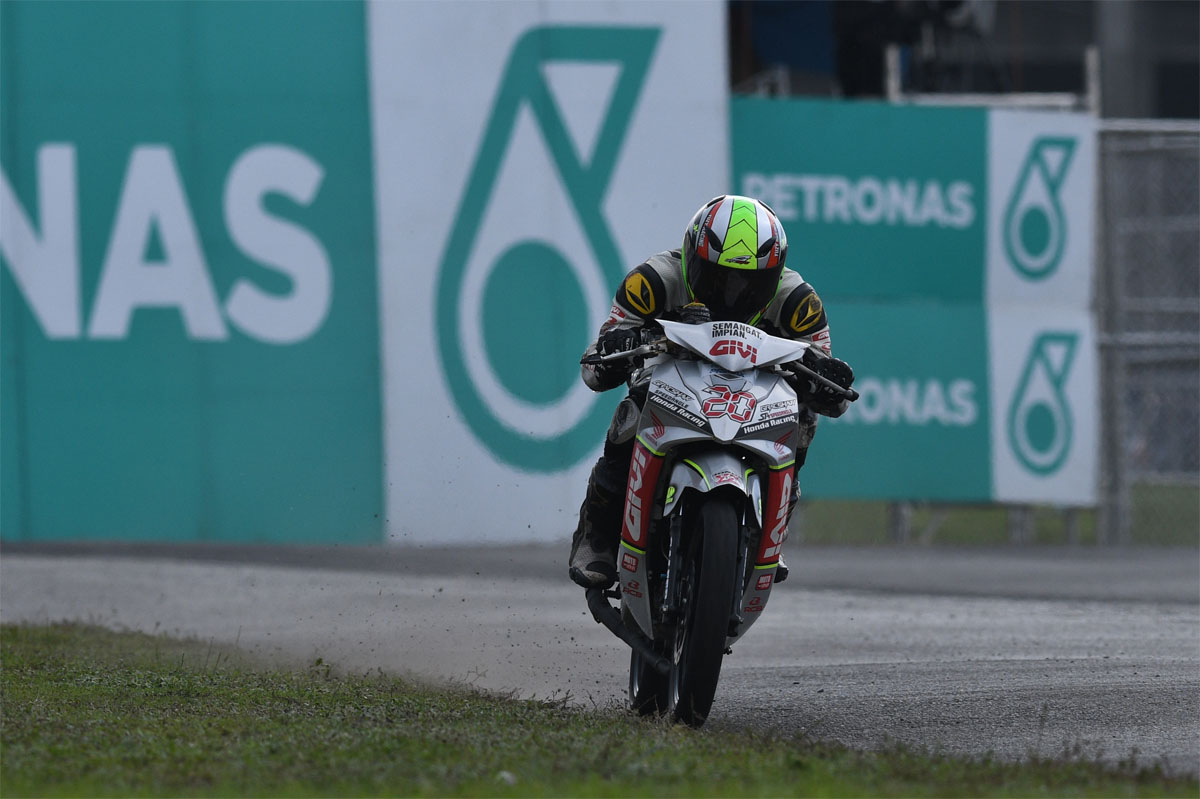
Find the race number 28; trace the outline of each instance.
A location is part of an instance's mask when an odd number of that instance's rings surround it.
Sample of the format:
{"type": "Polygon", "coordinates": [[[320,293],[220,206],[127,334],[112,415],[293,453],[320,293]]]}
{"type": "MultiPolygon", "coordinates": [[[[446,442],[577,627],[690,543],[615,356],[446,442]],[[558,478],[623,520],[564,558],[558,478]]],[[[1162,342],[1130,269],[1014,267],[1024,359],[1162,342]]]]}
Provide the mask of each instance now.
{"type": "Polygon", "coordinates": [[[731,392],[727,386],[713,386],[705,389],[705,393],[715,395],[705,399],[702,405],[702,410],[706,417],[714,418],[727,415],[736,422],[743,423],[750,419],[756,406],[756,401],[753,395],[745,391],[731,392]]]}

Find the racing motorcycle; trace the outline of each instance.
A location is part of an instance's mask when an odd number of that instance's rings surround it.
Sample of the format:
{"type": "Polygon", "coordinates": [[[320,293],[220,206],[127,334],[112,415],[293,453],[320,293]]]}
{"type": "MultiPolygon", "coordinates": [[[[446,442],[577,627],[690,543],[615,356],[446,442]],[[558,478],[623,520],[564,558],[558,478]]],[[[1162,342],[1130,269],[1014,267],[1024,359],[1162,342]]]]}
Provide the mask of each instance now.
{"type": "Polygon", "coordinates": [[[585,356],[583,363],[641,362],[629,377],[630,394],[618,409],[610,435],[617,444],[636,438],[630,465],[617,563],[619,583],[614,589],[589,588],[586,598],[593,617],[631,647],[628,690],[631,706],[643,715],[661,714],[698,728],[707,718],[714,698],[723,658],[761,615],[771,594],[786,533],[802,404],[792,383],[797,377],[828,388],[853,402],[859,394],[824,378],[801,362],[809,343],[772,336],[752,325],[714,320],[693,324],[661,320],[662,336],[625,352],[585,356]],[[608,600],[619,599],[620,611],[608,600]]]}

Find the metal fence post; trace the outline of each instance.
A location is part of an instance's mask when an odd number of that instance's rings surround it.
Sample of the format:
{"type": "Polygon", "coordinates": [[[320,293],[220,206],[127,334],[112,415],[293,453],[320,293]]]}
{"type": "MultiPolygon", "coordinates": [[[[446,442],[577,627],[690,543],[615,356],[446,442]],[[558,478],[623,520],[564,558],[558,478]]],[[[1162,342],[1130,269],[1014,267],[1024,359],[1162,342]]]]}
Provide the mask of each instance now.
{"type": "Polygon", "coordinates": [[[908,543],[911,539],[913,504],[906,502],[893,502],[888,505],[888,524],[890,540],[894,543],[908,543]]]}

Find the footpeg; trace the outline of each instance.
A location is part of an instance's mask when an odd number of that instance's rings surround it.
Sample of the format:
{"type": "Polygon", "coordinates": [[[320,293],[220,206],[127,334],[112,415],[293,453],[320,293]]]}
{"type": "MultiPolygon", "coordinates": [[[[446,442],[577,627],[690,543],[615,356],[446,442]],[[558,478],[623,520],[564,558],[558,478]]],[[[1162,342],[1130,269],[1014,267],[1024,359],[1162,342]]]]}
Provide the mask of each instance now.
{"type": "Polygon", "coordinates": [[[779,558],[775,574],[774,583],[778,584],[783,582],[788,578],[790,571],[782,557],[779,558]]]}

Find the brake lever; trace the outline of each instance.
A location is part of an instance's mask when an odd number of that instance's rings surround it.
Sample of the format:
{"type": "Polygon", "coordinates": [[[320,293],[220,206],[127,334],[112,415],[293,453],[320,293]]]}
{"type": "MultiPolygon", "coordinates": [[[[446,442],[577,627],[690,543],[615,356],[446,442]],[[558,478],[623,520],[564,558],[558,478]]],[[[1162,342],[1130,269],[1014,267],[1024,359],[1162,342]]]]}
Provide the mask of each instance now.
{"type": "Polygon", "coordinates": [[[831,389],[837,394],[851,402],[855,401],[860,397],[859,393],[851,388],[847,388],[819,374],[798,360],[787,364],[787,370],[795,374],[801,374],[813,380],[822,386],[831,389]]]}
{"type": "Polygon", "coordinates": [[[619,361],[624,361],[659,353],[663,351],[661,346],[667,339],[661,338],[632,349],[606,355],[595,353],[582,357],[580,363],[584,365],[599,365],[619,361]]]}

